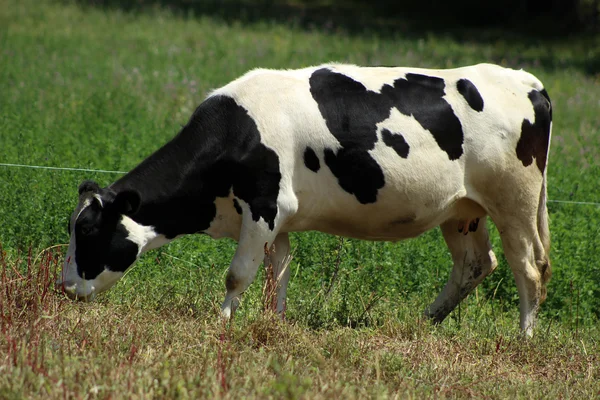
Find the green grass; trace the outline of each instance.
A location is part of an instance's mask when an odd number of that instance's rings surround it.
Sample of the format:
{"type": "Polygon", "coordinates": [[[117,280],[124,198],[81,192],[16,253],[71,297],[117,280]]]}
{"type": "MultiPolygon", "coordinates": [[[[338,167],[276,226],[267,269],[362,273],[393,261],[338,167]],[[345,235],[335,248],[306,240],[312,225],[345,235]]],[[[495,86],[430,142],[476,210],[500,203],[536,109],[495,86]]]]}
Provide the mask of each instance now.
{"type": "Polygon", "coordinates": [[[546,326],[531,340],[523,341],[514,328],[515,311],[497,312],[483,299],[471,298],[463,307],[463,320],[435,326],[421,319],[418,309],[421,301],[418,297],[407,298],[402,309],[381,311],[382,322],[376,327],[356,329],[337,325],[323,329],[313,329],[299,321],[282,322],[272,314],[261,314],[258,303],[239,317],[228,327],[219,322],[217,303],[208,302],[196,291],[183,298],[167,294],[158,299],[143,299],[120,304],[107,297],[93,304],[73,303],[51,293],[55,270],[61,263],[58,254],[47,253],[36,261],[3,259],[0,280],[5,290],[0,298],[1,322],[0,399],[38,398],[170,398],[366,398],[457,398],[596,398],[600,392],[600,381],[598,329],[589,327],[575,330],[561,324],[546,326]],[[19,275],[14,267],[31,271],[19,275]]]}
{"type": "MultiPolygon", "coordinates": [[[[294,249],[286,325],[261,315],[261,286],[258,281],[246,295],[233,328],[220,340],[224,328],[217,322],[218,306],[224,293],[224,274],[236,246],[232,241],[190,236],[145,256],[116,287],[93,304],[74,304],[50,292],[41,300],[38,292],[49,280],[34,286],[26,276],[42,271],[39,261],[27,263],[24,254],[68,241],[67,219],[77,202],[76,188],[83,179],[93,179],[106,186],[119,175],[0,167],[0,243],[4,251],[0,346],[0,398],[35,397],[40,389],[45,397],[172,397],[176,395],[239,397],[383,397],[397,394],[401,397],[590,397],[599,396],[598,347],[600,307],[600,206],[550,203],[553,273],[537,336],[525,345],[517,340],[518,300],[512,275],[504,259],[497,233],[492,229],[492,242],[501,265],[439,328],[420,322],[420,313],[446,282],[452,264],[439,230],[396,244],[343,240],[315,232],[292,235],[294,249]],[[33,350],[46,355],[33,363],[33,350]]],[[[186,10],[150,6],[136,11],[88,6],[92,2],[0,0],[0,162],[127,171],[175,134],[207,92],[256,67],[293,68],[334,60],[363,64],[451,67],[480,62],[493,62],[534,72],[545,84],[554,103],[554,132],[548,170],[550,199],[600,202],[600,75],[596,72],[599,38],[548,41],[492,32],[464,32],[460,35],[401,29],[380,35],[375,27],[360,31],[333,24],[324,28],[284,21],[228,19],[225,12],[190,15],[186,10]]]]}

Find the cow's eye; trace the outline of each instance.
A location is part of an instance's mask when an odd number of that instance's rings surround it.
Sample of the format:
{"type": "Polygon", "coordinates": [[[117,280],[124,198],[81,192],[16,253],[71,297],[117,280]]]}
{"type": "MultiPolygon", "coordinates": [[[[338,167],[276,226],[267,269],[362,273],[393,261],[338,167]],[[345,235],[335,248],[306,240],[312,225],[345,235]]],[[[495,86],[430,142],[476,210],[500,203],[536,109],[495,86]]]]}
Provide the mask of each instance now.
{"type": "Polygon", "coordinates": [[[89,235],[92,231],[92,227],[87,226],[83,226],[80,231],[82,235],[89,235]]]}

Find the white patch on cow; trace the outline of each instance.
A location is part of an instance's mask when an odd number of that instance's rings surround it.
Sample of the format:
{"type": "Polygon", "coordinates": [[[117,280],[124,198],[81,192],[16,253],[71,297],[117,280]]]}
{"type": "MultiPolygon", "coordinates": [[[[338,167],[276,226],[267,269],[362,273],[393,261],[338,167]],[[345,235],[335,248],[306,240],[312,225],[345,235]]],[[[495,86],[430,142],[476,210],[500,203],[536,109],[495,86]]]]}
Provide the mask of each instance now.
{"type": "Polygon", "coordinates": [[[163,235],[156,233],[156,232],[153,226],[146,226],[139,224],[127,216],[123,215],[121,222],[128,232],[127,239],[138,245],[138,257],[146,251],[160,247],[174,239],[168,239],[163,235]]]}
{"type": "Polygon", "coordinates": [[[106,269],[97,276],[97,277],[90,281],[92,290],[92,293],[96,294],[104,291],[108,289],[114,285],[125,273],[117,271],[112,271],[107,268],[106,269]]]}
{"type": "MultiPolygon", "coordinates": [[[[83,211],[92,204],[92,198],[86,198],[83,203],[78,213],[72,217],[72,220],[70,221],[71,231],[70,233],[72,238],[74,235],[74,231],[76,222],[79,218],[83,211]]],[[[98,200],[101,206],[102,206],[102,202],[100,198],[99,200],[99,195],[94,195],[94,198],[98,199],[98,200]]]]}
{"type": "MultiPolygon", "coordinates": [[[[236,210],[234,206],[234,196],[232,190],[227,197],[217,197],[215,201],[216,210],[216,214],[211,223],[208,229],[204,230],[204,233],[208,234],[212,239],[229,238],[238,241],[242,222],[242,217],[236,210]]],[[[242,209],[242,213],[249,213],[250,211],[249,205],[245,202],[238,198],[236,200],[242,209]]]]}
{"type": "Polygon", "coordinates": [[[393,86],[396,80],[405,76],[406,70],[405,68],[399,68],[373,67],[372,71],[365,71],[365,69],[355,65],[337,64],[333,64],[330,69],[334,72],[340,73],[351,78],[356,81],[361,83],[367,89],[374,92],[380,93],[383,86],[386,85],[393,86]]]}
{"type": "Polygon", "coordinates": [[[88,199],[85,199],[82,206],[80,210],[71,222],[72,231],[73,229],[74,231],[75,224],[77,220],[81,214],[85,209],[91,205],[92,200],[90,198],[86,198],[88,199]]]}
{"type": "Polygon", "coordinates": [[[112,271],[105,267],[104,271],[103,271],[95,278],[91,280],[83,280],[83,285],[81,289],[76,290],[78,297],[84,297],[88,300],[92,300],[96,295],[105,291],[111,288],[117,281],[123,277],[124,273],[117,271],[112,271]]]}
{"type": "Polygon", "coordinates": [[[233,98],[248,111],[249,116],[254,120],[260,133],[261,143],[275,151],[279,157],[282,176],[282,182],[286,182],[286,175],[294,172],[295,168],[294,164],[297,144],[311,144],[316,152],[322,152],[322,148],[326,147],[336,151],[341,147],[335,136],[321,134],[329,131],[326,122],[321,114],[315,101],[310,96],[309,75],[318,68],[312,67],[303,70],[283,71],[260,69],[252,71],[235,81],[215,91],[210,95],[225,95],[233,98]],[[287,101],[277,96],[273,96],[273,93],[297,99],[301,106],[295,101],[287,101]]]}
{"type": "Polygon", "coordinates": [[[112,271],[106,268],[97,277],[91,280],[83,279],[78,276],[74,279],[69,279],[59,283],[60,285],[64,285],[64,290],[67,295],[72,298],[84,299],[84,300],[89,301],[93,300],[96,295],[109,289],[120,279],[121,279],[124,274],[123,272],[112,271]]]}
{"type": "Polygon", "coordinates": [[[75,260],[75,246],[76,248],[74,230],[74,225],[72,222],[71,229],[71,235],[69,244],[61,276],[57,282],[59,284],[70,282],[75,282],[79,278],[77,274],[75,260]]]}
{"type": "Polygon", "coordinates": [[[431,133],[422,127],[420,123],[411,115],[404,115],[396,108],[392,108],[389,117],[377,124],[377,130],[378,140],[375,147],[371,152],[372,155],[383,153],[386,154],[387,164],[382,166],[384,171],[397,169],[400,170],[398,163],[403,161],[391,147],[387,146],[383,141],[381,134],[382,130],[386,129],[395,134],[401,134],[410,147],[409,156],[404,162],[411,163],[411,169],[416,168],[412,166],[414,156],[424,156],[431,165],[431,157],[435,157],[435,161],[443,163],[447,160],[449,165],[453,165],[448,158],[447,154],[440,147],[431,133]]]}

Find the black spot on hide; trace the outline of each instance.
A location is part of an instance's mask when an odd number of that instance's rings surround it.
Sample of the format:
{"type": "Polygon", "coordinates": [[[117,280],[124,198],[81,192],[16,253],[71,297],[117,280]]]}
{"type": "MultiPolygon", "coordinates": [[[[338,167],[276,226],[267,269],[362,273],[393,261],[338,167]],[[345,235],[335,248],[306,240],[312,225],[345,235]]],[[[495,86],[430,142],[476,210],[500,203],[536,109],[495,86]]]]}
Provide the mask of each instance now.
{"type": "Polygon", "coordinates": [[[467,79],[460,79],[457,83],[457,89],[461,95],[465,98],[470,107],[474,110],[479,112],[483,111],[484,106],[484,102],[482,97],[476,87],[472,82],[467,79]]]}
{"type": "Polygon", "coordinates": [[[549,113],[550,121],[552,121],[552,107],[550,98],[546,90],[544,89],[543,88],[540,92],[546,99],[548,101],[549,107],[549,113]]]}
{"type": "Polygon", "coordinates": [[[304,163],[306,167],[315,173],[319,171],[320,167],[320,162],[316,154],[312,148],[310,147],[306,147],[304,154],[304,163]]]}
{"type": "MultiPolygon", "coordinates": [[[[325,162],[337,178],[341,187],[349,193],[354,194],[359,202],[364,204],[376,202],[378,190],[384,186],[385,182],[382,169],[369,153],[374,147],[377,140],[377,124],[389,118],[392,108],[398,109],[402,114],[414,117],[422,127],[430,132],[442,150],[446,152],[450,160],[458,159],[462,154],[463,133],[461,123],[443,97],[445,84],[442,78],[408,73],[405,77],[397,79],[392,86],[386,84],[377,92],[369,90],[361,83],[345,75],[323,68],[314,72],[310,78],[310,90],[331,133],[340,143],[340,149],[324,149],[325,162]]],[[[408,151],[408,143],[404,147],[399,138],[392,138],[386,134],[388,141],[401,157],[408,151]]]]}
{"type": "Polygon", "coordinates": [[[550,136],[550,127],[552,116],[551,104],[547,92],[544,90],[540,92],[536,90],[532,90],[528,95],[533,107],[535,118],[533,123],[526,119],[523,120],[521,130],[521,136],[517,144],[516,151],[517,156],[524,166],[532,165],[534,157],[538,168],[542,173],[545,169],[550,136]]]}
{"type": "Polygon", "coordinates": [[[399,156],[406,159],[408,156],[410,147],[402,135],[397,133],[395,134],[391,133],[388,129],[382,129],[382,138],[384,143],[388,146],[394,149],[399,156]]]}

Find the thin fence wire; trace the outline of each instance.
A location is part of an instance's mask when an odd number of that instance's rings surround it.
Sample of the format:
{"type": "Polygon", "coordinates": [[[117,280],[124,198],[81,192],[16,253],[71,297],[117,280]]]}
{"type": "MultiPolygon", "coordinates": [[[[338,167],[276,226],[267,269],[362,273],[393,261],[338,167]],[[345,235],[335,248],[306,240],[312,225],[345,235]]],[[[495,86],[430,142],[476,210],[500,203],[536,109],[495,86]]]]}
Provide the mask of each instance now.
{"type": "Polygon", "coordinates": [[[583,201],[577,201],[557,200],[553,200],[549,199],[548,202],[557,203],[571,204],[580,205],[591,205],[600,206],[600,203],[583,201]]]}
{"type": "MultiPolygon", "coordinates": [[[[25,168],[45,170],[65,171],[88,172],[97,173],[120,174],[125,174],[128,172],[124,171],[105,170],[99,169],[73,168],[69,167],[56,167],[50,166],[30,165],[18,164],[4,163],[0,163],[0,166],[6,167],[19,168],[25,168]]],[[[600,202],[581,201],[559,200],[548,199],[547,202],[556,203],[579,205],[589,205],[600,206],[600,202]]]]}
{"type": "Polygon", "coordinates": [[[0,166],[8,167],[25,168],[47,170],[70,171],[87,172],[104,173],[121,174],[125,174],[128,172],[122,171],[103,170],[97,169],[73,168],[67,167],[54,167],[48,166],[28,165],[20,164],[0,163],[0,166]]]}

